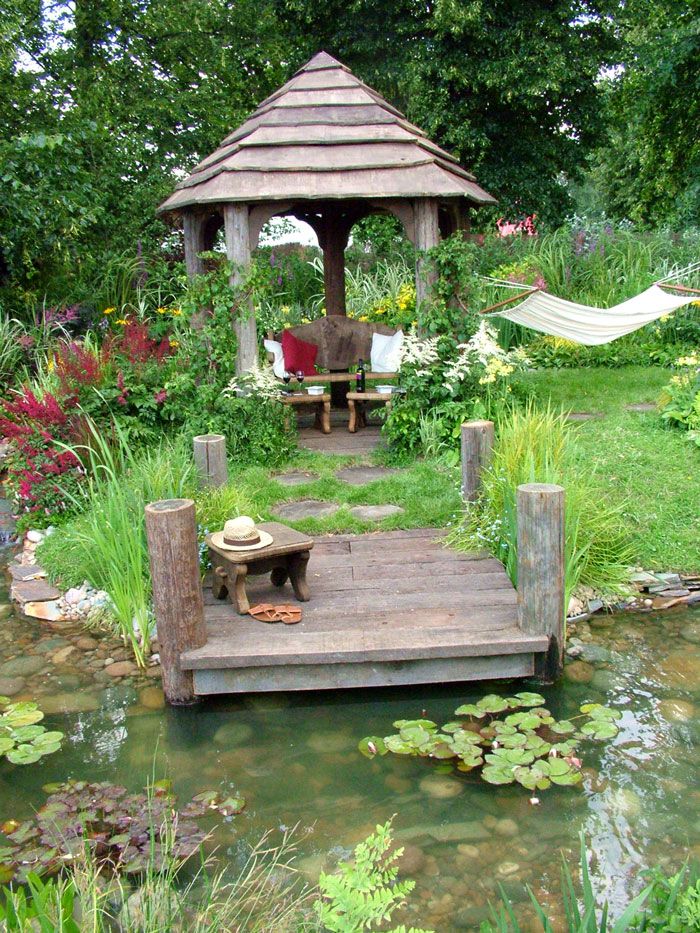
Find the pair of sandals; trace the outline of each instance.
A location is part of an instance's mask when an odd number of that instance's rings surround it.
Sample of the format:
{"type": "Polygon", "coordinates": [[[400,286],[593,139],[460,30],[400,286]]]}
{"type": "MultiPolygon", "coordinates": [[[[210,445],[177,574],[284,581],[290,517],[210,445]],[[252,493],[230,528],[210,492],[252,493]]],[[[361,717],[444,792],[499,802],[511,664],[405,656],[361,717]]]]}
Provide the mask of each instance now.
{"type": "Polygon", "coordinates": [[[296,624],[300,622],[302,617],[302,611],[300,607],[289,604],[272,604],[262,603],[249,608],[249,615],[259,621],[270,623],[281,622],[288,625],[296,624]]]}

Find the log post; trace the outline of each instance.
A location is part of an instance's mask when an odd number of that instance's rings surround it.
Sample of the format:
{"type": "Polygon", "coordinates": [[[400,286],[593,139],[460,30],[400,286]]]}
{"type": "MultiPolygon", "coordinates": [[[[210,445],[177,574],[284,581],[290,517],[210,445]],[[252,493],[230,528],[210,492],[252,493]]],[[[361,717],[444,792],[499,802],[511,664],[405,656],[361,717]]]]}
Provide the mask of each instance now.
{"type": "Polygon", "coordinates": [[[204,220],[203,216],[190,210],[183,212],[183,229],[186,272],[189,279],[204,273],[204,264],[198,255],[206,249],[204,238],[204,220]]]}
{"type": "Polygon", "coordinates": [[[180,669],[180,656],[183,651],[204,646],[206,638],[194,502],[190,499],[159,500],[145,507],[145,519],[152,585],[153,604],[159,642],[163,689],[167,702],[172,705],[189,705],[196,702],[192,672],[180,669]]]}
{"type": "MultiPolygon", "coordinates": [[[[224,223],[227,258],[234,265],[229,283],[234,287],[239,286],[244,279],[251,260],[249,221],[249,209],[247,204],[232,203],[224,206],[224,223]]],[[[236,309],[233,323],[238,345],[236,365],[237,373],[247,372],[254,368],[258,359],[257,332],[252,296],[248,296],[236,309]]]]}
{"type": "Polygon", "coordinates": [[[193,437],[193,452],[195,464],[201,484],[205,486],[218,487],[226,485],[228,481],[228,475],[226,449],[226,439],[224,435],[214,434],[206,434],[193,437]]]}
{"type": "Polygon", "coordinates": [[[546,635],[549,639],[549,649],[536,660],[536,675],[544,682],[554,682],[562,674],[565,642],[565,490],[558,485],[531,483],[520,485],[517,490],[517,540],[518,612],[520,629],[529,634],[546,635]]]}
{"type": "Polygon", "coordinates": [[[433,198],[418,198],[414,200],[415,244],[417,252],[415,276],[416,280],[416,307],[419,308],[430,296],[436,277],[426,257],[426,252],[439,244],[440,240],[438,217],[438,201],[433,198]]]}
{"type": "Polygon", "coordinates": [[[477,501],[480,492],[482,472],[490,466],[494,443],[494,422],[486,420],[477,420],[461,424],[461,457],[462,479],[462,497],[469,502],[477,501]]]}

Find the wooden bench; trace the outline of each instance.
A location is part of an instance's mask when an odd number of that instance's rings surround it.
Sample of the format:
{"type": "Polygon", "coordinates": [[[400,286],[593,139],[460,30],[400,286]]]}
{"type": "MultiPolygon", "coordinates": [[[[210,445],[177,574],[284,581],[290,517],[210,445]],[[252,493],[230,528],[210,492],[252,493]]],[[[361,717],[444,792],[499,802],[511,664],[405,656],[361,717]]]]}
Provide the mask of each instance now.
{"type": "MultiPolygon", "coordinates": [[[[370,364],[372,339],[374,333],[392,336],[397,329],[375,322],[365,322],[339,315],[322,316],[309,323],[290,328],[291,333],[298,338],[319,347],[316,362],[317,368],[328,372],[305,377],[305,384],[324,384],[329,383],[333,386],[354,381],[355,375],[349,371],[351,367],[355,367],[360,359],[370,364]]],[[[396,378],[396,373],[377,373],[366,371],[366,381],[386,381],[396,378]]],[[[338,398],[344,399],[344,393],[333,393],[335,402],[338,398]]],[[[276,335],[273,339],[280,340],[282,335],[276,335]]]]}

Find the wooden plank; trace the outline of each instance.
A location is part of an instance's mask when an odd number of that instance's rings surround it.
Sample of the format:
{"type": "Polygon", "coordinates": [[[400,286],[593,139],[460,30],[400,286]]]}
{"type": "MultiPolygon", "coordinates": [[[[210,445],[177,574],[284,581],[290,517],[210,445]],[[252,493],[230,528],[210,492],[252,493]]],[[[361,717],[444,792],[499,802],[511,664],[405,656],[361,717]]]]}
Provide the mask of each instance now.
{"type": "Polygon", "coordinates": [[[204,696],[227,693],[242,693],[272,691],[288,691],[391,686],[431,683],[464,682],[494,679],[531,677],[534,671],[533,654],[513,655],[431,660],[416,660],[409,662],[386,662],[343,664],[333,666],[303,665],[293,668],[259,666],[241,669],[219,670],[196,670],[193,674],[196,694],[204,696]]]}
{"type": "Polygon", "coordinates": [[[237,666],[351,663],[375,660],[403,660],[434,658],[480,656],[488,654],[507,654],[546,650],[549,641],[544,636],[527,636],[515,629],[496,632],[486,638],[482,634],[472,638],[462,627],[422,630],[409,627],[402,629],[373,629],[346,631],[281,633],[275,638],[262,645],[259,638],[243,632],[230,636],[211,637],[203,647],[181,653],[182,669],[223,668],[237,666]]]}

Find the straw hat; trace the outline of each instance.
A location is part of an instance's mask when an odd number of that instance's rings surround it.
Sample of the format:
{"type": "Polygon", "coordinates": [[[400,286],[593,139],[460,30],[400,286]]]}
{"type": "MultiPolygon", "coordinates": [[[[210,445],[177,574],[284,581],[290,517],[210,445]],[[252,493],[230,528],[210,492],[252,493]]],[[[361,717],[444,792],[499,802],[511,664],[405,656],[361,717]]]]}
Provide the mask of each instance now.
{"type": "Polygon", "coordinates": [[[252,518],[245,516],[240,516],[226,522],[223,531],[212,534],[210,540],[213,545],[224,550],[237,551],[246,551],[259,549],[269,546],[273,541],[272,536],[267,532],[257,528],[252,518]]]}

